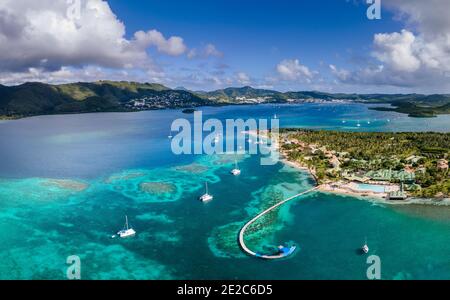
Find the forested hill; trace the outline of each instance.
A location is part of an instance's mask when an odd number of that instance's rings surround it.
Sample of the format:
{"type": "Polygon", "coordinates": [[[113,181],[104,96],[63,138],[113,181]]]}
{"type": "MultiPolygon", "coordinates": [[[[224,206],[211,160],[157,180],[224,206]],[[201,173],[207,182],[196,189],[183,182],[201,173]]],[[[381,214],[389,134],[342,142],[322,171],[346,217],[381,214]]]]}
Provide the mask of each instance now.
{"type": "Polygon", "coordinates": [[[96,112],[125,111],[172,108],[185,108],[209,105],[246,104],[273,103],[294,103],[340,101],[350,101],[368,103],[380,103],[389,105],[373,108],[379,110],[390,110],[408,114],[415,117],[432,117],[438,114],[450,114],[450,95],[393,94],[336,94],[313,91],[283,92],[265,89],[256,89],[248,86],[235,88],[228,88],[209,92],[197,91],[190,91],[184,88],[172,89],[160,84],[117,81],[99,81],[88,83],[84,82],[56,85],[32,82],[14,86],[0,86],[0,118],[16,118],[36,115],[49,114],[96,112]]]}
{"type": "Polygon", "coordinates": [[[19,117],[46,114],[74,113],[93,112],[126,111],[133,109],[127,105],[130,101],[142,99],[156,99],[153,102],[154,106],[148,109],[187,107],[211,104],[208,100],[200,97],[188,91],[178,90],[172,90],[160,84],[124,82],[100,81],[92,83],[76,83],[57,85],[52,85],[40,83],[26,83],[21,85],[8,87],[0,85],[0,115],[12,117],[19,117]]]}

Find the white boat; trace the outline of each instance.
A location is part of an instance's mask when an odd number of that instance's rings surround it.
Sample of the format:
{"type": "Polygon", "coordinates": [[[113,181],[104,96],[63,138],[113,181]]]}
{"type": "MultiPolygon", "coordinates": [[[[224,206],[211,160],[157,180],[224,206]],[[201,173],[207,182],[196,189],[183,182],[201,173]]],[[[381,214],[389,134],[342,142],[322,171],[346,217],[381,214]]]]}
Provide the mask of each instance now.
{"type": "Polygon", "coordinates": [[[129,227],[128,220],[127,216],[125,216],[126,221],[124,229],[120,230],[122,231],[117,232],[117,235],[121,238],[125,238],[134,236],[136,233],[136,232],[133,228],[129,227]]]}
{"type": "Polygon", "coordinates": [[[205,182],[205,190],[206,190],[205,194],[204,194],[198,199],[202,201],[203,202],[207,202],[212,200],[213,198],[213,196],[208,193],[208,189],[207,182],[205,182]]]}
{"type": "Polygon", "coordinates": [[[241,174],[241,170],[238,168],[237,161],[235,161],[235,167],[232,171],[231,169],[231,174],[235,176],[239,175],[241,174]]]}
{"type": "Polygon", "coordinates": [[[369,252],[369,248],[367,244],[367,240],[363,246],[362,245],[361,251],[366,254],[369,252]]]}

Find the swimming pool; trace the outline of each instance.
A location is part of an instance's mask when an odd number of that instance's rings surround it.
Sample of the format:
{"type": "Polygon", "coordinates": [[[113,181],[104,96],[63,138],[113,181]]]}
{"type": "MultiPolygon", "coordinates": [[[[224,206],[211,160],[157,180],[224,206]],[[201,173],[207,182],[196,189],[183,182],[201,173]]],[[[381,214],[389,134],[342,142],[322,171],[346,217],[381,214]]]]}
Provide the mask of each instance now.
{"type": "Polygon", "coordinates": [[[384,193],[385,191],[385,186],[381,185],[365,184],[357,184],[358,191],[359,190],[364,191],[369,191],[377,193],[384,193]]]}

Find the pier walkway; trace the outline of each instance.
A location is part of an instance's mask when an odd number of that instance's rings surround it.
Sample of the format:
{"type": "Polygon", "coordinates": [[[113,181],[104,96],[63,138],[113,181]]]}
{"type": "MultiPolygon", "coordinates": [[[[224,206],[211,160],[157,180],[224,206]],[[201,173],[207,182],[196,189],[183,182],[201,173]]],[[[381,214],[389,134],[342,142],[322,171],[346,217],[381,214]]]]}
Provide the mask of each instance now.
{"type": "Polygon", "coordinates": [[[306,194],[318,189],[318,186],[308,190],[295,195],[284,200],[263,211],[248,222],[242,227],[239,233],[239,244],[242,250],[248,254],[248,255],[260,258],[267,259],[277,259],[285,257],[291,254],[295,248],[291,248],[291,251],[286,252],[280,251],[280,254],[270,255],[266,255],[254,252],[247,247],[244,241],[244,236],[245,232],[249,226],[255,222],[256,220],[265,215],[271,211],[287,202],[306,194]]]}

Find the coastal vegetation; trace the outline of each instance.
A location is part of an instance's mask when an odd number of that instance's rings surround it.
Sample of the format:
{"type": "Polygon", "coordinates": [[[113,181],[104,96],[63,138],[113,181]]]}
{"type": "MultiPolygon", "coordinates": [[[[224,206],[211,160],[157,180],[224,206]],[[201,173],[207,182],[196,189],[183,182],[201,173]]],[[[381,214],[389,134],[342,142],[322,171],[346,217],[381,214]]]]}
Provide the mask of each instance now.
{"type": "Polygon", "coordinates": [[[282,130],[282,149],[287,159],[310,169],[320,183],[336,182],[341,180],[364,182],[371,180],[404,185],[405,189],[411,196],[422,197],[450,197],[450,174],[448,168],[448,158],[450,154],[450,133],[421,132],[417,133],[396,133],[320,131],[308,130],[282,130]]]}
{"type": "Polygon", "coordinates": [[[0,117],[5,118],[17,118],[38,115],[72,113],[127,111],[141,110],[142,108],[149,109],[176,108],[194,107],[211,104],[208,100],[187,91],[177,90],[172,90],[159,84],[124,82],[99,81],[91,83],[77,83],[58,85],[54,85],[39,83],[26,83],[21,85],[8,87],[0,85],[0,117]],[[145,106],[134,105],[136,101],[145,99],[145,106]]]}
{"type": "Polygon", "coordinates": [[[413,117],[433,117],[439,114],[450,114],[450,95],[390,94],[362,94],[326,93],[314,91],[282,92],[264,89],[256,89],[248,86],[236,88],[232,87],[209,92],[199,91],[190,91],[183,88],[171,89],[163,85],[154,83],[143,83],[120,81],[98,81],[96,82],[83,82],[55,85],[33,82],[26,83],[15,86],[0,86],[0,119],[11,119],[37,115],[54,114],[95,112],[132,111],[173,108],[184,108],[189,112],[197,107],[202,106],[272,103],[304,103],[313,102],[317,103],[332,102],[353,102],[373,104],[386,104],[386,106],[378,106],[370,108],[375,110],[394,111],[407,114],[413,117]]]}
{"type": "Polygon", "coordinates": [[[422,103],[422,104],[410,102],[397,102],[391,103],[392,107],[375,107],[370,109],[381,111],[393,111],[402,113],[407,114],[411,117],[435,117],[440,114],[450,114],[450,101],[443,99],[442,101],[436,102],[431,101],[428,103],[422,103]]]}

